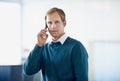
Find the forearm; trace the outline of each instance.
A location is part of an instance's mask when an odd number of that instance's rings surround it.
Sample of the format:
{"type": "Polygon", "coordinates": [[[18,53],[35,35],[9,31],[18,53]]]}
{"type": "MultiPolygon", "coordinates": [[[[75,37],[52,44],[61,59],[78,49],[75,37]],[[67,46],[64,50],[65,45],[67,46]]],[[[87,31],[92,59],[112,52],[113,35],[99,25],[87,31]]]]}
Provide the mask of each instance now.
{"type": "Polygon", "coordinates": [[[42,59],[41,54],[41,50],[42,48],[36,45],[34,49],[32,49],[34,50],[30,52],[30,54],[26,60],[24,64],[24,67],[23,67],[25,74],[30,75],[37,73],[40,69],[41,67],[42,61],[41,57],[42,59]]]}

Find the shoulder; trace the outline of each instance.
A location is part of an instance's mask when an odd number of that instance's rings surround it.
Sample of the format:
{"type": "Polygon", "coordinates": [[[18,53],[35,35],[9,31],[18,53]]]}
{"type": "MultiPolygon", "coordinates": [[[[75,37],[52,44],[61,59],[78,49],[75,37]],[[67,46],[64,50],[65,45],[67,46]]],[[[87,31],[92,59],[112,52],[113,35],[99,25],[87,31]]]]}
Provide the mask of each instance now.
{"type": "Polygon", "coordinates": [[[80,41],[73,38],[70,38],[69,36],[69,40],[72,45],[73,45],[72,51],[73,55],[77,55],[75,54],[79,55],[80,54],[80,55],[84,55],[88,56],[87,51],[85,47],[80,41]],[[78,54],[78,53],[79,53],[79,54],[78,54]]]}
{"type": "Polygon", "coordinates": [[[79,40],[69,37],[66,39],[66,42],[74,45],[82,45],[82,44],[79,40]]]}
{"type": "Polygon", "coordinates": [[[84,50],[82,49],[86,50],[85,46],[82,44],[82,42],[76,39],[69,37],[68,37],[66,41],[67,43],[68,44],[74,48],[72,49],[78,50],[79,48],[79,50],[81,49],[84,50]]]}

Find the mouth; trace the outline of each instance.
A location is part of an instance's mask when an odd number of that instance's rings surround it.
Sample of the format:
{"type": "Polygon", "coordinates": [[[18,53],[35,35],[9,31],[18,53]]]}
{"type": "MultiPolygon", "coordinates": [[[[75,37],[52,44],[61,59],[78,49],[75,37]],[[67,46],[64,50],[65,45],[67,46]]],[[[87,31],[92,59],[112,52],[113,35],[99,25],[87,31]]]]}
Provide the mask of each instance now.
{"type": "Polygon", "coordinates": [[[53,33],[51,34],[55,34],[59,33],[55,30],[49,32],[53,33]]]}

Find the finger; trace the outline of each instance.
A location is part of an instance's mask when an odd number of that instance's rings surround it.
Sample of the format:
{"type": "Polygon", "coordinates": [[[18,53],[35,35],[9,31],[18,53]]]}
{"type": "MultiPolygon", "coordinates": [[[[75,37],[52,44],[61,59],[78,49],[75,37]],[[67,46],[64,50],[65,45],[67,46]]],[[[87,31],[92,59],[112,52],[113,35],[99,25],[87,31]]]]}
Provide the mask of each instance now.
{"type": "Polygon", "coordinates": [[[41,31],[47,32],[47,29],[41,29],[41,31]]]}
{"type": "Polygon", "coordinates": [[[40,34],[44,35],[42,34],[46,34],[47,31],[45,30],[41,30],[40,33],[40,34]]]}
{"type": "Polygon", "coordinates": [[[44,35],[43,33],[42,38],[44,38],[45,40],[46,36],[45,33],[44,35]]]}
{"type": "Polygon", "coordinates": [[[43,30],[42,29],[41,34],[47,34],[47,30],[45,30],[47,29],[43,30]]]}

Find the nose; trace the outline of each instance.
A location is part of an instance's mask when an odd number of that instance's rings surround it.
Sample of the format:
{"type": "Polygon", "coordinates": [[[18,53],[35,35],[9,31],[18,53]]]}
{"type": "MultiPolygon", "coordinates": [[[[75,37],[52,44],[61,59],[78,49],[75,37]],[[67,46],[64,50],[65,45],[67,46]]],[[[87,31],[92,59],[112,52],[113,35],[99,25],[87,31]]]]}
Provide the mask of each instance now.
{"type": "Polygon", "coordinates": [[[53,23],[51,26],[52,29],[56,28],[56,24],[53,23]]]}

